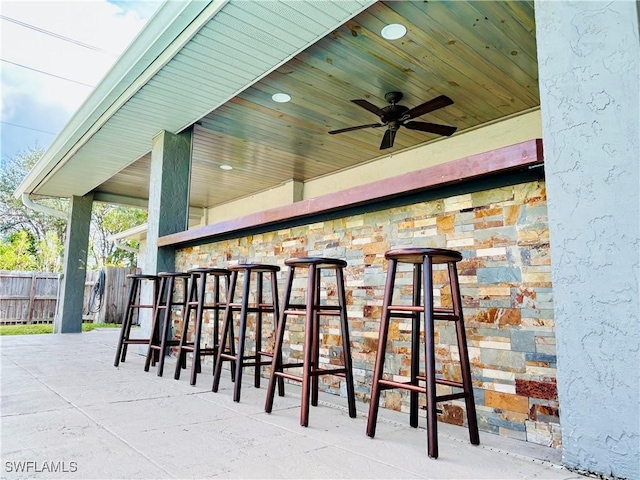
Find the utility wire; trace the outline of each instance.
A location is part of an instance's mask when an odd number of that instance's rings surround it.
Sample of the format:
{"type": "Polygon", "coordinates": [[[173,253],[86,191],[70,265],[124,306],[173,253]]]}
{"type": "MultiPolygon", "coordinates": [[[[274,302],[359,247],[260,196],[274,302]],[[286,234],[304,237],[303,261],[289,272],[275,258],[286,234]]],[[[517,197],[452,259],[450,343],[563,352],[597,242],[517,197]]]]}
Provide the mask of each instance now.
{"type": "Polygon", "coordinates": [[[36,31],[80,46],[96,51],[108,54],[117,57],[119,54],[75,40],[71,38],[63,36],[54,32],[49,31],[35,26],[4,15],[0,15],[0,19],[2,19],[16,24],[36,31]]]}
{"type": "Polygon", "coordinates": [[[57,133],[41,130],[30,127],[28,127],[4,121],[1,121],[0,123],[16,127],[43,133],[53,135],[57,135],[57,133]]]}
{"type": "Polygon", "coordinates": [[[23,68],[37,72],[43,74],[64,80],[85,86],[92,88],[96,87],[95,86],[64,77],[40,70],[21,64],[9,61],[4,59],[0,59],[1,61],[23,68]]]}

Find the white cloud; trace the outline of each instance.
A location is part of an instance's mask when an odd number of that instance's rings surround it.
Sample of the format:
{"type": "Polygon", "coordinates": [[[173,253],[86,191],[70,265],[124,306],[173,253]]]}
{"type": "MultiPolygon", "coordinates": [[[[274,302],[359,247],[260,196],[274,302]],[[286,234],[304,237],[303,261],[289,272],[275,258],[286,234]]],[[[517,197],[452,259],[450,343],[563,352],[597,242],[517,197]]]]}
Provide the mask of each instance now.
{"type": "MultiPolygon", "coordinates": [[[[2,122],[16,123],[19,117],[22,125],[57,132],[61,129],[59,125],[53,125],[49,128],[38,119],[33,119],[33,124],[25,125],[24,98],[29,97],[31,105],[39,105],[48,110],[59,109],[69,118],[93,88],[14,65],[18,64],[92,86],[97,84],[145,24],[147,17],[157,8],[159,1],[144,2],[135,6],[136,2],[121,2],[113,3],[102,1],[5,1],[1,3],[2,15],[26,24],[93,46],[104,51],[92,50],[4,19],[0,20],[2,29],[0,55],[3,60],[2,65],[2,122]]],[[[2,124],[2,136],[11,127],[2,124]]],[[[7,154],[3,143],[3,157],[7,154]]]]}

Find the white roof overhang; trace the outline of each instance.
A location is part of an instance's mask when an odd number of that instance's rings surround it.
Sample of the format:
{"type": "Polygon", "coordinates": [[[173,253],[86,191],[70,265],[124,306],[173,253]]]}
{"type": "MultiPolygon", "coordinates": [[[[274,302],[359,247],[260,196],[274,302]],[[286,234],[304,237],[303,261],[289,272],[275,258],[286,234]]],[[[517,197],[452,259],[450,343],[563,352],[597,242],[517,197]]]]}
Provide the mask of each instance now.
{"type": "Polygon", "coordinates": [[[79,109],[14,193],[19,198],[23,193],[57,197],[82,196],[150,151],[152,136],[163,130],[176,133],[191,125],[371,5],[375,0],[269,2],[221,0],[205,1],[192,0],[185,2],[166,1],[79,109]]]}

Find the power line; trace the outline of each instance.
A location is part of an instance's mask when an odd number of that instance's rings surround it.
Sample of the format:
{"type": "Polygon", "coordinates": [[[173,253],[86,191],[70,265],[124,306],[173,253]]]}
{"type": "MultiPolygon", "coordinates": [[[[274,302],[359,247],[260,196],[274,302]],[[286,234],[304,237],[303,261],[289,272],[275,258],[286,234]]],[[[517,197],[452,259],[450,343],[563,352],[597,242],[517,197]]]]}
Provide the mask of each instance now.
{"type": "Polygon", "coordinates": [[[118,54],[110,51],[105,50],[101,48],[88,44],[79,41],[35,26],[4,15],[0,15],[0,19],[2,19],[16,24],[59,39],[96,51],[108,54],[114,56],[118,57],[118,54]]]}
{"type": "Polygon", "coordinates": [[[4,121],[1,121],[0,123],[16,127],[34,131],[52,135],[57,135],[57,133],[41,130],[30,127],[28,127],[4,121]]]}
{"type": "Polygon", "coordinates": [[[92,88],[96,87],[95,86],[64,77],[40,70],[21,64],[9,61],[4,59],[0,59],[1,61],[23,68],[30,70],[53,77],[71,82],[92,88]]]}

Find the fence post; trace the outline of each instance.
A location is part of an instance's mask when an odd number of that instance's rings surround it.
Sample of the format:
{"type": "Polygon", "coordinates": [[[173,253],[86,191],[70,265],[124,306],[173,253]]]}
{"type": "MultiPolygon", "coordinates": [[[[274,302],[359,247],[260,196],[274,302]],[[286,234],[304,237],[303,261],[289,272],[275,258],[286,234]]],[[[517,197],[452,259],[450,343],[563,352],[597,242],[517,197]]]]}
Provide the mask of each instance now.
{"type": "Polygon", "coordinates": [[[31,274],[31,282],[29,298],[28,313],[27,324],[33,324],[33,313],[35,306],[35,295],[36,277],[37,273],[31,274]]]}

